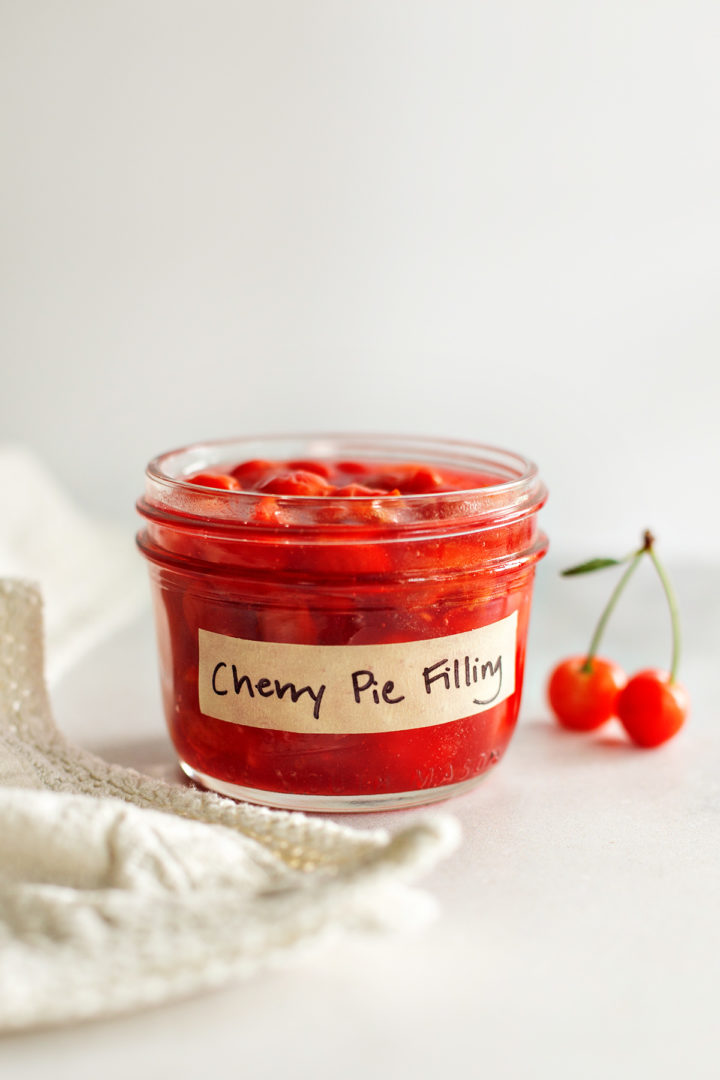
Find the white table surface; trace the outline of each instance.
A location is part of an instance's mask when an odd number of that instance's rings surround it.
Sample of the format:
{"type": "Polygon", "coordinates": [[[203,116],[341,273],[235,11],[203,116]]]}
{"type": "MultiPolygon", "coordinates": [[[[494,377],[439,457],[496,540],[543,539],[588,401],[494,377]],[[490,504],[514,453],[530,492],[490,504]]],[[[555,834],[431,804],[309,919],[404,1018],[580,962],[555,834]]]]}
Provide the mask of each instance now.
{"type": "MultiPolygon", "coordinates": [[[[692,719],[678,738],[658,751],[638,751],[612,725],[595,736],[575,736],[555,728],[542,701],[542,682],[552,662],[584,646],[608,582],[560,583],[548,564],[539,576],[522,719],[504,762],[474,791],[441,807],[461,821],[464,838],[460,849],[422,882],[440,903],[439,919],[417,933],[355,938],[218,992],[119,1019],[10,1037],[0,1044],[0,1075],[6,1080],[236,1076],[358,1080],[367,1078],[471,1075],[481,1077],[717,1077],[720,1073],[720,728],[714,685],[720,665],[720,566],[673,567],[687,634],[682,677],[693,695],[692,719]]],[[[176,771],[161,717],[151,622],[148,614],[86,656],[53,690],[55,716],[69,736],[112,759],[172,778],[176,771]]],[[[650,575],[629,600],[608,643],[629,664],[665,661],[669,647],[662,606],[650,575]]],[[[346,818],[359,824],[395,827],[424,810],[346,818]]]]}

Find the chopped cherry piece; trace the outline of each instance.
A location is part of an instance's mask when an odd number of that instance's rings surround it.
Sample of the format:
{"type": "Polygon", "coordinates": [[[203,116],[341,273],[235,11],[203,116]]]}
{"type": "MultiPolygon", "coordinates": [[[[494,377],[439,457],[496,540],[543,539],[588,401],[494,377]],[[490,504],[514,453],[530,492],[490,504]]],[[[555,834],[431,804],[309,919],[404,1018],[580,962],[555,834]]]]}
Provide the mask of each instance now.
{"type": "Polygon", "coordinates": [[[254,511],[254,519],[260,524],[276,526],[280,523],[280,517],[278,505],[276,499],[268,496],[260,499],[256,505],[254,511]]]}
{"type": "Polygon", "coordinates": [[[278,469],[278,463],[261,459],[253,459],[240,464],[231,470],[233,475],[244,490],[253,490],[274,471],[278,469]]]}
{"type": "Polygon", "coordinates": [[[288,462],[288,468],[292,470],[299,470],[312,473],[322,477],[328,481],[332,474],[332,470],[328,464],[323,462],[307,459],[297,459],[288,462]]]}
{"type": "Polygon", "coordinates": [[[372,471],[372,467],[369,463],[357,461],[341,461],[337,463],[337,470],[349,476],[363,476],[372,471]]]}
{"type": "Polygon", "coordinates": [[[257,615],[258,631],[261,640],[272,642],[293,642],[303,644],[314,644],[317,640],[317,630],[310,611],[304,608],[278,608],[268,607],[260,609],[257,615]]]}
{"type": "Polygon", "coordinates": [[[327,481],[317,474],[301,470],[293,472],[281,472],[273,476],[260,485],[258,490],[276,495],[303,496],[323,496],[328,494],[331,488],[327,481]]]}
{"type": "Polygon", "coordinates": [[[403,494],[425,494],[442,490],[444,483],[443,477],[438,471],[427,466],[419,466],[413,474],[403,481],[401,488],[403,494]]]}
{"type": "Polygon", "coordinates": [[[192,483],[202,486],[211,488],[227,490],[240,490],[240,485],[235,476],[220,472],[213,472],[207,471],[195,475],[189,478],[192,483]]]}
{"type": "MultiPolygon", "coordinates": [[[[220,470],[204,471],[189,479],[200,485],[204,476],[216,475],[226,477],[222,483],[214,482],[211,486],[236,489],[233,478],[242,491],[265,492],[276,495],[351,498],[363,498],[437,493],[483,486],[497,482],[497,478],[483,473],[472,474],[450,470],[441,471],[430,466],[416,464],[345,461],[338,462],[309,459],[295,459],[288,461],[272,461],[261,459],[253,459],[234,466],[225,473],[220,470]]],[[[359,510],[359,517],[364,520],[366,516],[365,511],[359,510]]]]}

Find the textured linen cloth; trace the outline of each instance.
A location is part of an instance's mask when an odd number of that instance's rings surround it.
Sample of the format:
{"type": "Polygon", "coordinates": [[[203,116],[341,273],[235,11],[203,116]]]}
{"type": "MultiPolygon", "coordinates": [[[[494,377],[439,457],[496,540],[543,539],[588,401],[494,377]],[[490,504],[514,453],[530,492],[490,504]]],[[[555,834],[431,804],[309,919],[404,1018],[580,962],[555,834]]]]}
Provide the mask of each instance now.
{"type": "MultiPolygon", "coordinates": [[[[65,740],[53,722],[43,676],[42,605],[37,587],[17,579],[0,578],[0,1031],[106,1016],[185,996],[288,960],[292,954],[346,931],[413,926],[434,914],[432,899],[411,884],[457,844],[458,830],[452,817],[426,817],[391,835],[380,829],[354,830],[325,819],[246,805],[189,787],[175,786],[108,763],[65,740]]],[[[77,604],[67,618],[58,604],[56,644],[63,656],[78,655],[77,634],[89,641],[77,604]]],[[[97,579],[103,604],[116,593],[123,574],[108,566],[97,579]]],[[[109,621],[92,622],[96,604],[85,594],[86,620],[101,631],[109,621]]],[[[103,552],[103,547],[86,547],[86,558],[103,552]]],[[[48,544],[39,561],[53,556],[53,544],[48,544]]],[[[72,520],[62,542],[72,540],[72,520]]],[[[5,551],[13,548],[5,533],[5,551]]]]}

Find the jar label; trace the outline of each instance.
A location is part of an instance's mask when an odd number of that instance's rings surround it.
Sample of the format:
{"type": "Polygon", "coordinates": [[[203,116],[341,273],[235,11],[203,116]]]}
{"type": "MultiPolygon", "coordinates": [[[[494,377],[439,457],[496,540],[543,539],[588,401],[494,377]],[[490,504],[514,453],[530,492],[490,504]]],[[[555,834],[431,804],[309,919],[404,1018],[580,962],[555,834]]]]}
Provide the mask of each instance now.
{"type": "Polygon", "coordinates": [[[511,696],[515,689],[517,611],[503,619],[472,631],[443,637],[399,643],[335,646],[272,643],[235,638],[199,629],[199,665],[198,686],[200,710],[207,716],[247,726],[303,733],[373,733],[420,728],[455,721],[490,709],[511,696]]]}

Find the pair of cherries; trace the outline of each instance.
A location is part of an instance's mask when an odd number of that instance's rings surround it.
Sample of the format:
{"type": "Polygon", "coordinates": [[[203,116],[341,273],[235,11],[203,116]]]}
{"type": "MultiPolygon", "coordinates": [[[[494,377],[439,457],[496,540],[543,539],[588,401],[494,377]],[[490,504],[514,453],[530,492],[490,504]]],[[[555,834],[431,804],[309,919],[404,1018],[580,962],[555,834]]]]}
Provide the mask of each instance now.
{"type": "Polygon", "coordinates": [[[677,605],[668,577],[656,554],[652,534],[645,531],[642,547],[624,559],[595,559],[564,571],[564,576],[582,574],[621,564],[628,563],[600,618],[587,654],[566,659],[555,667],[548,682],[548,699],[555,716],[564,727],[576,731],[593,731],[614,716],[618,718],[633,741],[641,747],[656,747],[672,738],[681,728],[688,714],[689,701],[686,689],[675,680],[679,659],[680,638],[677,605]],[[670,670],[652,669],[642,670],[628,679],[621,667],[614,662],[597,656],[600,641],[608,620],[630,578],[645,555],[650,558],[657,571],[668,602],[673,632],[673,650],[670,670]]]}

